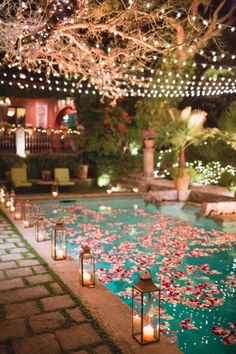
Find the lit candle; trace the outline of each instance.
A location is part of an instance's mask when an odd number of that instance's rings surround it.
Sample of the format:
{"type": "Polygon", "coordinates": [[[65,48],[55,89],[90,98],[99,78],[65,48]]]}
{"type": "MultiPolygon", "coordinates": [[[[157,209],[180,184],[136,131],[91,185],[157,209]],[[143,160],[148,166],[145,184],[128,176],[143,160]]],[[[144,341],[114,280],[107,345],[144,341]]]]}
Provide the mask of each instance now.
{"type": "Polygon", "coordinates": [[[135,331],[138,331],[140,329],[141,319],[139,315],[137,314],[133,316],[133,326],[135,331]]]}
{"type": "Polygon", "coordinates": [[[90,274],[86,271],[84,271],[83,274],[83,284],[85,285],[89,285],[90,283],[90,274]]]}
{"type": "Polygon", "coordinates": [[[64,258],[64,253],[62,249],[58,249],[57,251],[56,249],[56,259],[58,259],[59,260],[64,258]]]}
{"type": "Polygon", "coordinates": [[[15,214],[15,218],[16,220],[20,220],[21,218],[21,213],[20,212],[16,212],[15,214]]]}
{"type": "Polygon", "coordinates": [[[9,208],[11,205],[11,203],[9,199],[6,203],[6,207],[9,208]]]}
{"type": "Polygon", "coordinates": [[[23,226],[26,227],[24,228],[29,227],[29,221],[27,220],[23,220],[23,226]]]}
{"type": "Polygon", "coordinates": [[[57,214],[58,213],[57,209],[54,209],[53,212],[53,214],[57,214]]]}
{"type": "Polygon", "coordinates": [[[111,189],[107,189],[107,193],[110,194],[112,193],[112,190],[111,189]]]}
{"type": "Polygon", "coordinates": [[[10,207],[10,211],[11,213],[15,212],[15,208],[12,204],[10,207]]]}
{"type": "Polygon", "coordinates": [[[148,326],[144,326],[143,331],[143,340],[147,342],[150,342],[154,340],[154,330],[152,326],[150,325],[146,325],[148,326]]]}
{"type": "Polygon", "coordinates": [[[37,241],[39,241],[39,242],[44,240],[44,235],[40,233],[38,233],[37,236],[37,241]]]}
{"type": "Polygon", "coordinates": [[[5,198],[3,197],[1,197],[1,204],[4,204],[5,202],[5,198]]]}
{"type": "Polygon", "coordinates": [[[159,335],[159,329],[160,331],[159,327],[159,323],[156,327],[156,332],[157,338],[159,335]]]}
{"type": "Polygon", "coordinates": [[[134,204],[133,207],[134,210],[138,210],[138,205],[136,204],[134,204]]]}
{"type": "Polygon", "coordinates": [[[133,188],[133,192],[136,193],[140,192],[139,191],[139,189],[137,188],[133,188]]]}
{"type": "Polygon", "coordinates": [[[58,196],[58,192],[57,191],[53,191],[52,194],[53,197],[57,197],[58,196]]]}

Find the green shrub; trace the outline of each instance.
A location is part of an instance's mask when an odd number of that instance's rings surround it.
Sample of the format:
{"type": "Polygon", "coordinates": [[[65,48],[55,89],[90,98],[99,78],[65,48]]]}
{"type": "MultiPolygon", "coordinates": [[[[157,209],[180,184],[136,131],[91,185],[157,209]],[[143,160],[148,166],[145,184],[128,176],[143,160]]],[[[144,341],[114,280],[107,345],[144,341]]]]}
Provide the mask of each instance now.
{"type": "Polygon", "coordinates": [[[221,175],[220,179],[218,183],[220,184],[218,185],[224,186],[228,186],[235,180],[235,176],[233,176],[230,172],[226,171],[224,171],[221,175]]]}
{"type": "Polygon", "coordinates": [[[71,176],[74,176],[75,171],[78,164],[77,160],[77,156],[71,155],[73,156],[66,155],[44,154],[40,154],[38,155],[31,155],[26,158],[26,163],[28,168],[28,172],[29,178],[41,178],[41,171],[47,169],[45,170],[49,170],[53,171],[54,168],[69,168],[71,176]]]}

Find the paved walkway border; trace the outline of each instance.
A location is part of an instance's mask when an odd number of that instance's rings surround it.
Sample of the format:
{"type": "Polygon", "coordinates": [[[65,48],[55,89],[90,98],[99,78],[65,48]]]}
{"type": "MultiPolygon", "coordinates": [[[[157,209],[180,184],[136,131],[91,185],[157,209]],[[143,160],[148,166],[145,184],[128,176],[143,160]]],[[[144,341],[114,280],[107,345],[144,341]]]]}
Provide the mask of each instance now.
{"type": "MultiPolygon", "coordinates": [[[[73,312],[74,308],[81,310],[82,317],[77,310],[76,314],[78,318],[74,321],[82,322],[82,326],[86,327],[87,331],[90,330],[89,326],[90,324],[95,331],[90,333],[93,335],[94,333],[94,340],[82,342],[80,346],[84,348],[77,353],[94,353],[97,347],[100,349],[97,352],[101,354],[106,353],[123,353],[118,347],[111,339],[108,334],[104,331],[88,309],[83,305],[78,297],[77,297],[51,268],[48,264],[35,250],[30,244],[26,238],[22,235],[12,221],[4,211],[0,211],[0,219],[4,220],[5,219],[8,224],[6,227],[6,231],[1,230],[3,235],[6,233],[6,236],[9,241],[12,239],[11,245],[16,246],[10,249],[10,243],[7,244],[1,241],[0,250],[2,245],[4,250],[6,250],[5,254],[1,252],[0,256],[3,260],[0,265],[0,269],[6,269],[8,275],[12,268],[8,269],[8,264],[11,268],[12,265],[14,271],[18,270],[22,271],[22,269],[30,269],[27,267],[21,268],[17,268],[17,263],[21,262],[22,266],[24,261],[29,261],[31,259],[24,258],[20,258],[16,256],[19,253],[9,253],[12,250],[17,250],[17,238],[13,236],[18,236],[20,241],[19,243],[23,251],[23,244],[25,247],[25,253],[31,254],[31,255],[36,257],[31,260],[36,258],[40,266],[43,266],[46,270],[46,275],[50,277],[55,283],[59,284],[63,294],[69,295],[70,299],[59,295],[47,293],[40,296],[36,296],[37,299],[32,299],[37,301],[41,300],[50,299],[54,301],[61,300],[69,302],[65,305],[65,309],[55,306],[54,310],[57,309],[64,310],[66,316],[69,311],[73,312]],[[8,252],[11,257],[10,256],[9,261],[6,259],[8,252]],[[16,262],[15,266],[8,263],[16,262]],[[73,309],[69,310],[71,306],[73,309]],[[13,260],[15,256],[16,260],[13,260]]],[[[0,309],[0,326],[2,329],[5,327],[11,326],[10,322],[17,325],[20,320],[23,327],[23,322],[22,318],[18,320],[6,319],[6,313],[5,308],[8,307],[9,309],[13,306],[17,306],[22,301],[26,304],[24,301],[26,300],[23,295],[24,290],[34,289],[35,291],[34,283],[30,284],[26,284],[28,287],[23,287],[22,279],[27,282],[33,278],[38,276],[40,277],[42,275],[32,275],[28,273],[29,277],[24,277],[23,273],[23,278],[19,276],[19,277],[12,279],[6,276],[0,283],[0,294],[2,300],[5,305],[1,304],[0,309]],[[19,298],[16,300],[11,302],[11,294],[19,295],[19,298]],[[6,298],[8,295],[10,302],[6,298]],[[11,287],[8,290],[7,287],[11,287]]],[[[1,345],[0,346],[0,353],[12,353],[12,348],[18,344],[13,344],[17,341],[18,335],[16,334],[11,339],[11,333],[6,332],[1,339],[1,333],[0,336],[0,343],[6,343],[1,345]],[[3,339],[5,334],[6,341],[3,339]]],[[[50,308],[48,314],[47,310],[42,312],[44,313],[37,314],[38,316],[51,315],[52,318],[45,319],[49,321],[49,322],[53,320],[56,322],[62,321],[62,318],[57,318],[60,316],[59,312],[52,313],[50,308]],[[53,318],[53,316],[54,315],[57,317],[53,318]]],[[[67,345],[66,343],[64,347],[62,343],[62,353],[67,353],[72,352],[72,349],[64,349],[67,345]]],[[[36,333],[32,333],[32,328],[27,328],[28,335],[32,338],[36,333]]],[[[70,327],[68,318],[65,319],[67,323],[65,328],[70,327]]],[[[9,327],[8,331],[12,332],[12,328],[9,327]]],[[[31,316],[28,320],[33,317],[37,320],[35,316],[31,316]]],[[[49,333],[54,332],[52,327],[52,331],[46,332],[49,333]]],[[[87,332],[88,337],[92,335],[87,332]]],[[[35,348],[32,354],[36,353],[35,348]]],[[[23,335],[19,335],[19,338],[23,337],[23,335]]],[[[41,333],[45,333],[44,329],[41,333]]],[[[56,347],[51,350],[56,350],[56,347]]],[[[52,337],[48,339],[51,341],[52,337]]],[[[32,300],[30,297],[28,300],[32,300]]],[[[49,351],[47,354],[51,354],[49,351]]],[[[72,319],[75,314],[74,312],[72,319]]],[[[0,239],[3,241],[5,239],[0,239]]],[[[27,301],[27,306],[29,303],[27,301]]],[[[71,328],[76,328],[72,326],[71,328]]],[[[20,348],[19,353],[21,353],[20,348]]],[[[47,279],[44,281],[47,282],[47,279]]],[[[83,334],[86,336],[86,333],[83,334]]]]}

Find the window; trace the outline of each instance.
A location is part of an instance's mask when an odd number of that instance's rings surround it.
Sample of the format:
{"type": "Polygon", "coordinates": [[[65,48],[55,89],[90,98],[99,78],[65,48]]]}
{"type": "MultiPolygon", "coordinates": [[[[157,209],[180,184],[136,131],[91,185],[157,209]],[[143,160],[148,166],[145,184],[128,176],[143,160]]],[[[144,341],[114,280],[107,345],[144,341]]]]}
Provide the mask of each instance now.
{"type": "Polygon", "coordinates": [[[7,110],[7,122],[10,124],[16,124],[25,125],[25,115],[26,111],[24,107],[8,107],[7,110]]]}

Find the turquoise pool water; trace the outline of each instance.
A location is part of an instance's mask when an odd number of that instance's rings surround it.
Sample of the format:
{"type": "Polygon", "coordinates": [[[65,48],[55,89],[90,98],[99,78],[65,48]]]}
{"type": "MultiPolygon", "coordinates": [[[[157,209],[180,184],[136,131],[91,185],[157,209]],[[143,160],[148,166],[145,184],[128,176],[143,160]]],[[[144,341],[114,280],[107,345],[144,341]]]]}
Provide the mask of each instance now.
{"type": "Polygon", "coordinates": [[[231,224],[230,228],[224,230],[213,221],[205,218],[196,219],[195,214],[198,209],[194,207],[177,205],[164,206],[159,209],[152,205],[145,205],[141,197],[120,198],[84,199],[62,202],[42,202],[40,206],[44,213],[49,232],[51,227],[59,217],[63,217],[64,224],[68,229],[68,253],[77,260],[82,244],[89,244],[96,258],[96,276],[108,288],[131,307],[131,287],[137,280],[137,273],[144,267],[151,269],[155,283],[161,285],[162,295],[162,331],[169,341],[175,343],[186,354],[203,354],[211,352],[215,354],[229,354],[236,353],[236,279],[235,272],[236,268],[235,225],[231,224]]]}

